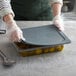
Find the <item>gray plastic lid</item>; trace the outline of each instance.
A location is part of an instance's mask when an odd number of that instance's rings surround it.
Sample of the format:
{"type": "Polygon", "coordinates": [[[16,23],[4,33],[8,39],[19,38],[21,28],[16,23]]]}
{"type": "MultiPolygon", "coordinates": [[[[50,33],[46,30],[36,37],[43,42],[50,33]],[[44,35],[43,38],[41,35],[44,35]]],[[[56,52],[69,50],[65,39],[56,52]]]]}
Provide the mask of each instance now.
{"type": "Polygon", "coordinates": [[[36,45],[43,46],[47,46],[52,45],[50,46],[55,45],[67,44],[71,42],[69,38],[61,31],[57,30],[59,29],[57,28],[53,25],[47,25],[45,26],[41,26],[37,27],[27,28],[22,29],[23,33],[24,38],[25,36],[26,41],[23,42],[26,44],[36,45]]]}

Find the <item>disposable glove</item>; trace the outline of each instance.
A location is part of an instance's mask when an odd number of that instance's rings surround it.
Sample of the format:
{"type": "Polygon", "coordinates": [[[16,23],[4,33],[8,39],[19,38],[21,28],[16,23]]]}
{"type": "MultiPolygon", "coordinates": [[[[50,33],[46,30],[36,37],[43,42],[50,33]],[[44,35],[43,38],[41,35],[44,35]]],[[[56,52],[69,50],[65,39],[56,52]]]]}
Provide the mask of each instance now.
{"type": "Polygon", "coordinates": [[[60,31],[64,31],[64,25],[63,20],[61,16],[58,15],[53,18],[53,23],[60,31]]]}
{"type": "Polygon", "coordinates": [[[23,38],[23,33],[21,29],[19,28],[14,20],[10,21],[9,21],[6,23],[7,27],[7,35],[9,39],[13,42],[20,42],[21,39],[25,40],[24,36],[23,38]]]}

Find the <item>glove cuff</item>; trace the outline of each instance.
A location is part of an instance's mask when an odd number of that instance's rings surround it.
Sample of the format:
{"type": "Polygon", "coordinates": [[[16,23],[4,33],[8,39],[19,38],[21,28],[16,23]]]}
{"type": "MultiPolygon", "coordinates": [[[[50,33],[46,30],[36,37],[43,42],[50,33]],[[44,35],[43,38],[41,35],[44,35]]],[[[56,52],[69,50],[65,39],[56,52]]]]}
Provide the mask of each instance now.
{"type": "Polygon", "coordinates": [[[16,20],[11,20],[7,22],[6,21],[7,28],[8,30],[12,28],[13,27],[18,27],[15,21],[16,20]]]}
{"type": "Polygon", "coordinates": [[[63,18],[59,15],[57,15],[53,18],[53,22],[55,20],[59,20],[63,18]]]}

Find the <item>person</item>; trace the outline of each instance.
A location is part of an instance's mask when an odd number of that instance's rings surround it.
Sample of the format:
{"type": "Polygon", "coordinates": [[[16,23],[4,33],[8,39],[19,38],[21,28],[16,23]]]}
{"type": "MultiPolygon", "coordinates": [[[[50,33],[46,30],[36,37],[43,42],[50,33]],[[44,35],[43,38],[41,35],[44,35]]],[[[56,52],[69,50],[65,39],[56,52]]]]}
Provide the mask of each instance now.
{"type": "Polygon", "coordinates": [[[10,0],[0,0],[0,16],[1,18],[4,22],[6,26],[7,30],[7,35],[10,40],[10,41],[14,42],[18,42],[22,39],[24,39],[22,31],[18,26],[16,23],[15,19],[14,21],[14,16],[15,16],[13,11],[12,10],[10,3],[10,0]]]}
{"type": "Polygon", "coordinates": [[[53,20],[53,22],[58,29],[62,31],[63,29],[64,31],[63,21],[61,17],[61,9],[63,4],[63,0],[11,0],[11,5],[9,0],[0,0],[0,14],[1,18],[5,23],[7,27],[7,30],[10,41],[11,39],[14,43],[14,41],[17,42],[15,41],[20,41],[20,39],[24,39],[22,31],[18,26],[19,25],[17,25],[15,20],[53,20]],[[11,6],[12,4],[12,8],[11,6]],[[51,11],[52,9],[52,13],[51,11]]]}

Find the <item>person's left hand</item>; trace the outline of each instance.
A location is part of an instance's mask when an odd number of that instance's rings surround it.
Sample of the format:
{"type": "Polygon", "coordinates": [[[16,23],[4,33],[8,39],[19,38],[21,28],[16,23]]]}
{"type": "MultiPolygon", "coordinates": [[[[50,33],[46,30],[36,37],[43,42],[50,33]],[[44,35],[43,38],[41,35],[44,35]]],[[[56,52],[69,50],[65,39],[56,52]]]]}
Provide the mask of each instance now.
{"type": "Polygon", "coordinates": [[[64,31],[64,25],[62,17],[57,15],[58,16],[55,16],[53,20],[53,24],[61,31],[64,31]]]}

